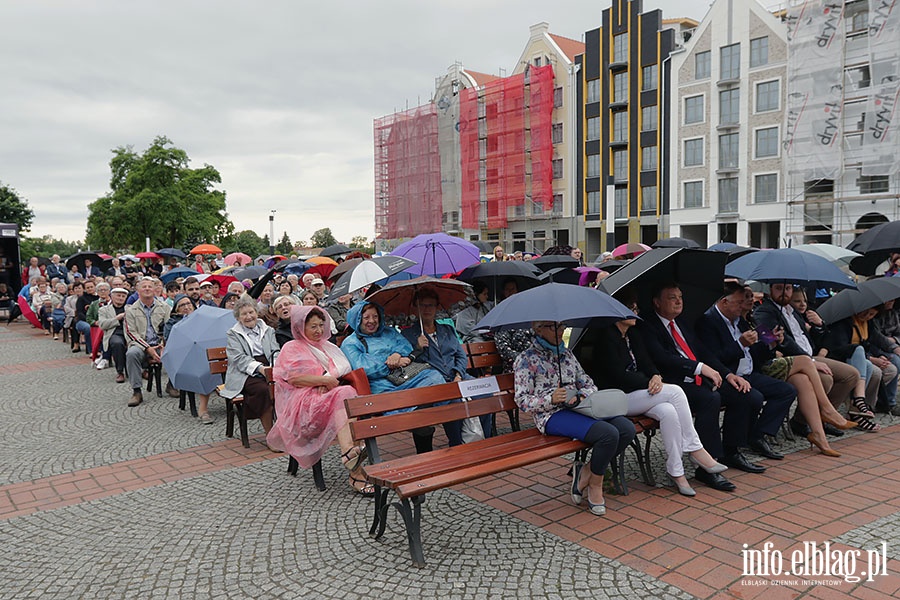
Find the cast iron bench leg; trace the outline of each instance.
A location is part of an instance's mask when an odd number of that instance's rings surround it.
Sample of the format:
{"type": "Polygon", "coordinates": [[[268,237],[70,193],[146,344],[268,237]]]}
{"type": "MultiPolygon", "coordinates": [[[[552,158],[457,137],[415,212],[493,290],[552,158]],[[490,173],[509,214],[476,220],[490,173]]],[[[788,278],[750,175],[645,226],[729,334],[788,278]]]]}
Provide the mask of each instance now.
{"type": "Polygon", "coordinates": [[[319,491],[325,491],[326,487],[323,474],[321,460],[313,465],[313,476],[316,487],[319,491]]]}
{"type": "Polygon", "coordinates": [[[234,434],[234,426],[235,410],[234,405],[231,399],[225,398],[226,406],[226,437],[231,438],[234,434]]]}
{"type": "Polygon", "coordinates": [[[424,552],[421,540],[421,506],[424,501],[424,496],[418,496],[411,499],[404,499],[400,502],[393,504],[403,517],[407,532],[411,557],[414,565],[421,568],[425,566],[424,552]]]}
{"type": "Polygon", "coordinates": [[[243,402],[234,403],[234,406],[239,424],[242,443],[243,447],[249,448],[249,437],[247,420],[244,414],[243,402]]]}
{"type": "Polygon", "coordinates": [[[299,466],[299,464],[293,456],[289,456],[289,461],[287,469],[287,473],[296,477],[299,466]]]}

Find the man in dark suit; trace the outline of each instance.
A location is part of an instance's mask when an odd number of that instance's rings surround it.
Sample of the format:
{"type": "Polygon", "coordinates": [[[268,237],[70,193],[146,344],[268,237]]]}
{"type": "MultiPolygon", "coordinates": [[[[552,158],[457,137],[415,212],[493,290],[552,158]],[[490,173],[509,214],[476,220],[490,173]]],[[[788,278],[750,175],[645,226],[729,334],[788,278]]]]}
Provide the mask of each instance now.
{"type": "MultiPolygon", "coordinates": [[[[682,292],[675,282],[658,287],[652,296],[655,314],[647,316],[642,324],[644,340],[652,359],[662,375],[664,382],[679,385],[684,390],[695,418],[695,428],[705,449],[720,462],[730,459],[729,465],[750,472],[761,472],[766,469],[750,463],[737,449],[747,443],[747,424],[751,414],[756,414],[762,406],[761,397],[747,395],[751,387],[747,381],[731,372],[710,352],[705,348],[688,325],[679,321],[683,308],[682,292]],[[721,433],[719,426],[719,411],[723,404],[726,410],[721,433]]],[[[699,468],[695,472],[695,479],[722,491],[733,491],[736,487],[720,474],[711,474],[699,468]]]]}
{"type": "Polygon", "coordinates": [[[765,401],[761,411],[749,414],[749,420],[745,425],[747,429],[748,446],[755,452],[770,459],[781,460],[783,456],[771,448],[764,435],[774,436],[787,415],[796,395],[796,389],[788,383],[762,374],[758,369],[767,361],[774,357],[774,347],[760,341],[757,333],[741,315],[745,300],[744,286],[734,282],[725,282],[723,296],[697,321],[696,332],[702,343],[732,372],[746,379],[752,387],[748,395],[760,395],[765,401]]]}
{"type": "Polygon", "coordinates": [[[93,277],[100,277],[101,275],[100,269],[92,265],[92,260],[85,257],[84,262],[84,271],[83,275],[86,280],[93,277]]]}
{"type": "MultiPolygon", "coordinates": [[[[816,355],[815,348],[807,330],[807,324],[801,320],[791,306],[791,301],[794,291],[794,285],[790,283],[772,283],[768,294],[753,312],[753,319],[758,327],[765,327],[774,331],[777,326],[783,329],[783,341],[775,348],[786,356],[804,355],[813,357],[824,388],[832,405],[838,408],[849,399],[859,380],[859,372],[849,364],[816,355]]],[[[806,428],[806,423],[799,411],[795,411],[792,420],[792,427],[799,428],[801,434],[806,428]]],[[[806,315],[812,327],[823,327],[823,321],[813,310],[807,310],[806,315]]]]}

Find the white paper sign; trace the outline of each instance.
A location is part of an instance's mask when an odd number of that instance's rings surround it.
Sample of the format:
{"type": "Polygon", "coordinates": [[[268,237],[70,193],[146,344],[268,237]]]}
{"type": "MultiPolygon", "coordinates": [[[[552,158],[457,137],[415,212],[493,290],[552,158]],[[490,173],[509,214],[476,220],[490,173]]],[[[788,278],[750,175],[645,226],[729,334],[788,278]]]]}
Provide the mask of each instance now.
{"type": "Polygon", "coordinates": [[[476,379],[459,381],[458,384],[462,398],[476,398],[500,393],[499,385],[495,376],[490,376],[476,379]]]}

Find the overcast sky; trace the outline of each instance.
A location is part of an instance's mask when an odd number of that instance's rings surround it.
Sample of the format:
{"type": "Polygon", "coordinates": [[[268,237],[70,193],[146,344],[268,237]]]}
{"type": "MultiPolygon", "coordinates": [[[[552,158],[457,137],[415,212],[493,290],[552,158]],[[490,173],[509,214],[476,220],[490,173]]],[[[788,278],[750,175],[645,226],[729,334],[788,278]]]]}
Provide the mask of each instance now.
{"type": "MultiPolygon", "coordinates": [[[[456,60],[468,68],[496,74],[501,67],[510,72],[528,40],[529,25],[547,20],[553,33],[581,40],[584,31],[597,27],[606,1],[460,0],[449,4],[415,0],[316,1],[82,0],[74,1],[0,0],[0,181],[17,189],[36,213],[30,236],[50,235],[67,240],[84,239],[88,203],[108,193],[110,150],[127,144],[142,153],[156,135],[165,135],[189,154],[194,168],[208,162],[220,171],[229,214],[237,229],[268,233],[268,215],[274,209],[277,239],[286,230],[293,240],[306,240],[318,228],[329,227],[340,241],[349,241],[353,235],[373,236],[373,119],[430,100],[435,80],[456,60]]],[[[660,6],[666,17],[687,16],[701,20],[710,0],[644,1],[645,11],[660,6]]]]}

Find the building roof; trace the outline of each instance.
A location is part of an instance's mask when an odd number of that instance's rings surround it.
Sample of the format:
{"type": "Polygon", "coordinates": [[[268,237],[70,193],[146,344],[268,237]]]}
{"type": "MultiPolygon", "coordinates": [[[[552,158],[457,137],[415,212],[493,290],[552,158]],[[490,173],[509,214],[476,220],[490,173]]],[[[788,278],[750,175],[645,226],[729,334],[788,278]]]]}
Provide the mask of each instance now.
{"type": "Polygon", "coordinates": [[[483,73],[474,71],[468,69],[464,69],[464,72],[474,81],[476,86],[482,86],[486,84],[499,78],[498,76],[483,73]]]}
{"type": "Polygon", "coordinates": [[[584,54],[585,50],[585,44],[579,41],[550,33],[548,34],[567,57],[570,61],[574,61],[575,56],[584,54]]]}
{"type": "Polygon", "coordinates": [[[684,25],[688,27],[697,27],[700,23],[696,20],[691,18],[685,17],[678,17],[676,18],[663,19],[662,22],[665,25],[672,25],[679,24],[684,25]]]}

